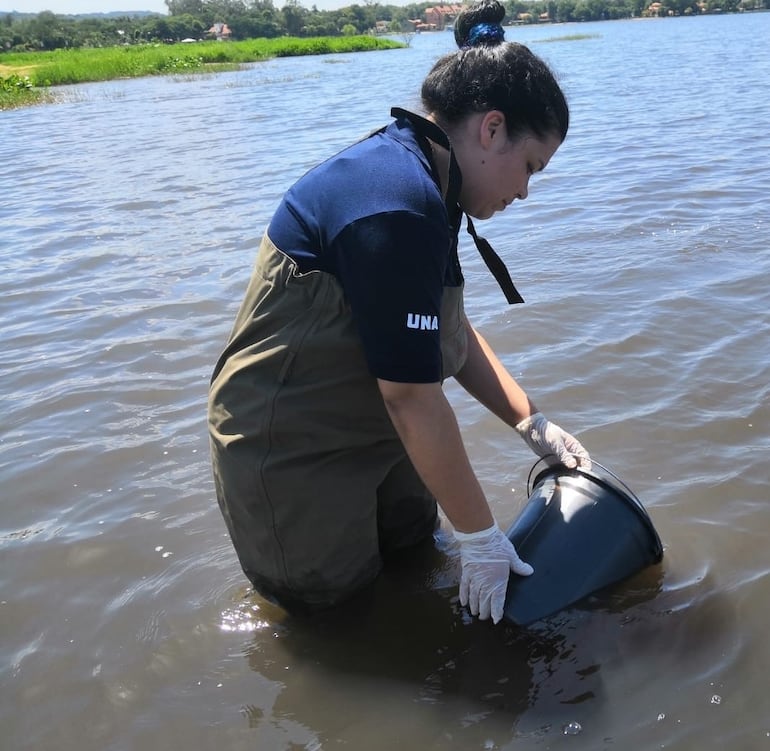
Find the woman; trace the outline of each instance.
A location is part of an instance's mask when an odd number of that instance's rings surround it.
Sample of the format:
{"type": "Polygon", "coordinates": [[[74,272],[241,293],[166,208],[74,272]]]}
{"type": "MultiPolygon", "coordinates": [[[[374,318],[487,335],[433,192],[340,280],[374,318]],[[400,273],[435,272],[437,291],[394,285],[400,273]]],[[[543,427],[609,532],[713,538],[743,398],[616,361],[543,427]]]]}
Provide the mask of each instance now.
{"type": "MultiPolygon", "coordinates": [[[[539,456],[552,455],[570,467],[591,461],[581,443],[542,416],[467,319],[463,309],[463,279],[456,251],[461,214],[481,220],[526,197],[530,175],[543,170],[567,134],[568,110],[563,94],[546,65],[523,45],[503,42],[503,7],[495,0],[485,0],[458,16],[455,34],[460,50],[439,59],[421,87],[426,118],[394,109],[395,122],[309,171],[286,194],[263,237],[250,283],[227,346],[213,373],[209,404],[212,456],[218,499],[242,567],[258,591],[291,611],[330,607],[354,594],[377,577],[385,554],[427,539],[437,527],[437,502],[455,530],[462,564],[460,599],[478,617],[500,621],[509,575],[532,573],[498,527],[466,454],[455,416],[441,385],[450,376],[518,433],[539,456]]],[[[496,270],[510,302],[518,295],[488,244],[475,237],[484,256],[496,270]]]]}

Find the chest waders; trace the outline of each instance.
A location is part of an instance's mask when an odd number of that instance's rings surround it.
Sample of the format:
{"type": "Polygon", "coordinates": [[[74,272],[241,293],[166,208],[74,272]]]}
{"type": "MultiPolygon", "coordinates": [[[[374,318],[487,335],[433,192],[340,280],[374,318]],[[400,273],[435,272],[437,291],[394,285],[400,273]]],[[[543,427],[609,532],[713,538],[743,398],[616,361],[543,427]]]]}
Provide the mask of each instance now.
{"type": "MultiPolygon", "coordinates": [[[[374,378],[368,368],[341,285],[333,275],[319,271],[300,273],[294,261],[275,246],[265,233],[258,252],[251,279],[226,348],[214,369],[209,396],[209,423],[214,477],[219,505],[244,572],[259,592],[289,609],[310,609],[330,606],[345,599],[373,580],[382,566],[382,552],[418,542],[433,533],[437,516],[437,504],[419,479],[393,427],[374,378]]],[[[443,379],[459,372],[467,354],[466,327],[461,286],[444,288],[440,320],[443,379]]],[[[425,137],[446,136],[434,124],[409,114],[417,132],[425,137]]],[[[458,184],[454,178],[447,200],[456,202],[458,184]]]]}

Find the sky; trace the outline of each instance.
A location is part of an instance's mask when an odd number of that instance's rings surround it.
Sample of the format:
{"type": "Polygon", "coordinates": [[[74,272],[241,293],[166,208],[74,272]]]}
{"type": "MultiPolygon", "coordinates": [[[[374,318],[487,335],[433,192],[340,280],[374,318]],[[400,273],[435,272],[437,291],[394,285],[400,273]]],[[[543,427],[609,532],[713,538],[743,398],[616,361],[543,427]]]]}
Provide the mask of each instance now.
{"type": "MultiPolygon", "coordinates": [[[[11,11],[30,13],[37,13],[47,10],[57,14],[68,14],[91,13],[122,11],[148,11],[160,13],[167,13],[167,7],[163,0],[0,0],[0,13],[11,11]]],[[[307,8],[315,6],[320,10],[332,10],[355,4],[364,4],[364,0],[300,0],[300,4],[307,8]]],[[[389,0],[388,4],[397,5],[406,5],[409,0],[389,0]]],[[[274,5],[280,8],[283,3],[279,0],[274,0],[274,5]]]]}

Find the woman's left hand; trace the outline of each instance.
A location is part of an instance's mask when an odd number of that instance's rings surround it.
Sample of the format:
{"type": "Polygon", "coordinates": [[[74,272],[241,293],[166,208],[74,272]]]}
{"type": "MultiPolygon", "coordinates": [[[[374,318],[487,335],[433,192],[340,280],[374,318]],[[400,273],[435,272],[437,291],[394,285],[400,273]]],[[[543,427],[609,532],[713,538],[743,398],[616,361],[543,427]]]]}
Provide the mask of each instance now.
{"type": "Polygon", "coordinates": [[[538,412],[517,423],[515,429],[537,456],[542,458],[555,457],[555,460],[569,468],[579,467],[590,471],[592,465],[590,457],[587,451],[578,440],[557,425],[547,420],[542,413],[538,412]]]}

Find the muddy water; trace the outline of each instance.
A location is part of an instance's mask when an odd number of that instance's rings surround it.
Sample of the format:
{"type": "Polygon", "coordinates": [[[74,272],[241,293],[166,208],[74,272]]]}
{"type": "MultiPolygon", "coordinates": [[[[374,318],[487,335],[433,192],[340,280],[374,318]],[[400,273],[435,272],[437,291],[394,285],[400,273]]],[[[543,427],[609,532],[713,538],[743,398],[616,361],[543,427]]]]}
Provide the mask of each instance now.
{"type": "MultiPolygon", "coordinates": [[[[457,560],[440,550],[421,550],[390,567],[363,600],[313,623],[295,623],[248,591],[214,501],[207,452],[205,401],[208,378],[243,293],[259,237],[282,192],[305,168],[387,120],[389,105],[411,106],[428,66],[452,44],[450,34],[418,35],[406,51],[276,61],[214,76],[112,82],[63,90],[57,104],[0,114],[0,365],[2,520],[0,535],[0,731],[7,749],[271,749],[742,749],[770,749],[767,631],[770,559],[767,552],[770,430],[770,233],[765,197],[770,193],[770,152],[767,148],[770,13],[513,29],[507,35],[527,41],[557,69],[572,104],[571,134],[525,202],[484,225],[483,231],[505,258],[528,304],[510,308],[466,242],[463,253],[470,315],[547,414],[578,435],[596,458],[620,474],[646,504],[665,545],[664,562],[622,586],[528,629],[474,623],[456,603],[457,560]]],[[[501,524],[510,523],[526,500],[526,475],[534,459],[518,439],[449,384],[471,455],[501,524]]]]}

